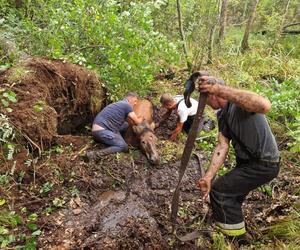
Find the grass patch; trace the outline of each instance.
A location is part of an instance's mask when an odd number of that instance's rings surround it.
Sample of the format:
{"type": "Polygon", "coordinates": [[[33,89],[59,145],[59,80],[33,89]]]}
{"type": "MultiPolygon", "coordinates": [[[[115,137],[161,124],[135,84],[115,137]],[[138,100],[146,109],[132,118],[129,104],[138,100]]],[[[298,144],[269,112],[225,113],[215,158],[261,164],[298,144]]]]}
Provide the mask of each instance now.
{"type": "Polygon", "coordinates": [[[264,239],[269,240],[275,240],[273,239],[284,241],[282,242],[287,242],[287,244],[294,244],[299,245],[300,243],[300,213],[296,211],[295,215],[292,215],[289,217],[269,227],[264,230],[266,233],[264,237],[264,239]]]}
{"type": "Polygon", "coordinates": [[[0,226],[4,226],[14,228],[18,226],[16,225],[22,224],[22,220],[21,217],[14,212],[12,210],[12,212],[5,210],[0,210],[0,226]]]}

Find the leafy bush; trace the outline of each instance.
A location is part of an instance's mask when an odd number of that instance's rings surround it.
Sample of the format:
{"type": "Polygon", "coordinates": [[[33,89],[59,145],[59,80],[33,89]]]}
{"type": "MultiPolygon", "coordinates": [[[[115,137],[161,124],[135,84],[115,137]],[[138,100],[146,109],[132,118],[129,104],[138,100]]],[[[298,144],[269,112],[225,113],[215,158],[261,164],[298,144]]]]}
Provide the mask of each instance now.
{"type": "Polygon", "coordinates": [[[269,97],[269,98],[272,103],[272,108],[268,116],[272,122],[280,123],[281,125],[285,127],[285,132],[291,139],[288,145],[291,151],[295,153],[300,151],[300,129],[299,125],[300,103],[300,98],[299,96],[300,92],[300,88],[299,84],[297,80],[289,80],[291,81],[286,81],[280,84],[275,81],[271,82],[267,87],[262,85],[256,85],[255,90],[269,97]]]}
{"type": "Polygon", "coordinates": [[[13,142],[13,141],[15,137],[15,131],[11,124],[9,123],[9,119],[6,115],[2,114],[0,114],[0,143],[1,151],[3,151],[6,159],[10,160],[12,159],[16,149],[16,145],[13,142]]]}
{"type": "MultiPolygon", "coordinates": [[[[17,37],[24,50],[28,50],[31,55],[48,56],[56,58],[64,58],[72,62],[97,70],[102,78],[108,85],[110,99],[115,100],[121,97],[129,90],[145,94],[154,75],[165,62],[176,62],[178,58],[176,45],[168,41],[165,36],[154,30],[152,12],[163,5],[164,1],[137,3],[132,2],[125,10],[120,2],[112,0],[104,1],[88,0],[90,1],[78,0],[69,1],[52,0],[36,3],[29,3],[22,19],[15,28],[22,31],[17,37]],[[33,13],[28,19],[26,13],[33,13]]],[[[8,19],[4,22],[8,23],[12,20],[8,19]]]]}

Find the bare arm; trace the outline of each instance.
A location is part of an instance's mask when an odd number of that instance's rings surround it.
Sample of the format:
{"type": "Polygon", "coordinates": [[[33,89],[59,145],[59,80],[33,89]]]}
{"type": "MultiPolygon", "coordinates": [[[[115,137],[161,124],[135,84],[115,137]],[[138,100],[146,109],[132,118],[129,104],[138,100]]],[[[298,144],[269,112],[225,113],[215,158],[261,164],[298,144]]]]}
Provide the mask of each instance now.
{"type": "Polygon", "coordinates": [[[216,93],[216,95],[236,104],[236,105],[249,112],[260,113],[265,114],[270,111],[271,105],[271,104],[269,100],[253,92],[248,91],[244,90],[241,90],[226,86],[218,85],[216,93]]]}
{"type": "Polygon", "coordinates": [[[227,100],[234,103],[240,107],[248,112],[259,113],[266,114],[271,109],[271,104],[269,100],[251,91],[241,90],[227,86],[225,86],[218,84],[212,84],[207,82],[212,78],[208,77],[200,77],[201,83],[199,87],[201,92],[207,92],[227,100]]]}
{"type": "Polygon", "coordinates": [[[141,123],[142,123],[143,119],[142,117],[138,117],[135,113],[136,112],[131,112],[128,114],[128,118],[129,118],[133,121],[135,125],[137,125],[141,123]]]}
{"type": "Polygon", "coordinates": [[[206,198],[207,197],[209,193],[211,188],[211,184],[212,180],[217,172],[223,164],[225,160],[228,153],[229,147],[229,139],[224,136],[221,132],[219,132],[218,137],[218,143],[213,153],[212,159],[209,167],[204,177],[199,180],[198,184],[201,190],[204,194],[204,198],[206,198]]]}
{"type": "Polygon", "coordinates": [[[170,138],[170,140],[174,141],[177,137],[180,132],[181,132],[183,127],[183,123],[179,122],[177,122],[177,124],[176,128],[173,132],[170,138]]]}

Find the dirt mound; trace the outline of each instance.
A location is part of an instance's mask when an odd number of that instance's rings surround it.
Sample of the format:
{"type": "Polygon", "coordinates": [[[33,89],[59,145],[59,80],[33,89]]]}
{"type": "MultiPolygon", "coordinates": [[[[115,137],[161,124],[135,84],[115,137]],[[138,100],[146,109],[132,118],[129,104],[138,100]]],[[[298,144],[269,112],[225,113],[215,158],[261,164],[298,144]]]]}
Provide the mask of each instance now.
{"type": "Polygon", "coordinates": [[[7,112],[5,105],[0,106],[1,112],[6,113],[13,125],[33,144],[42,150],[52,142],[54,137],[60,134],[70,134],[90,122],[94,114],[101,109],[105,99],[105,92],[103,86],[100,82],[95,73],[87,70],[82,67],[60,60],[52,60],[41,58],[30,58],[23,63],[13,67],[0,75],[0,87],[2,92],[16,93],[17,102],[10,102],[8,107],[12,109],[12,112],[7,112]]]}

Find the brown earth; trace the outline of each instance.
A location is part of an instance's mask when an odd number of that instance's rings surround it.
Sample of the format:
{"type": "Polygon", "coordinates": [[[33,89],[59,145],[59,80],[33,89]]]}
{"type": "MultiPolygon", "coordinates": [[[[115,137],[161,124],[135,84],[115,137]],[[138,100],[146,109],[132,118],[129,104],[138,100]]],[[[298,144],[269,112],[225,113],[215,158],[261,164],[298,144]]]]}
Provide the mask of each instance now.
{"type": "Polygon", "coordinates": [[[7,70],[0,75],[0,87],[3,91],[12,90],[17,96],[18,101],[9,105],[13,112],[8,112],[2,107],[1,112],[6,114],[15,127],[33,147],[37,147],[42,151],[50,146],[54,138],[59,134],[69,134],[77,130],[90,122],[94,114],[99,111],[105,103],[105,92],[103,87],[95,73],[87,70],[77,65],[71,64],[62,60],[52,60],[41,58],[30,58],[24,62],[7,70]]]}
{"type": "MultiPolygon", "coordinates": [[[[37,224],[43,233],[38,238],[38,249],[205,249],[213,248],[208,238],[203,235],[200,239],[182,242],[177,239],[176,235],[171,233],[170,212],[171,200],[178,176],[177,171],[185,139],[172,143],[167,141],[176,124],[176,116],[174,112],[168,122],[155,131],[159,139],[158,149],[163,159],[159,167],[150,166],[144,155],[132,148],[129,153],[105,156],[97,163],[87,162],[83,156],[85,151],[89,147],[102,147],[93,143],[91,136],[79,135],[56,135],[51,148],[44,151],[41,157],[36,161],[32,156],[32,163],[27,166],[26,174],[22,179],[15,173],[14,184],[7,189],[1,189],[0,194],[19,215],[25,206],[28,211],[22,215],[24,225],[17,230],[30,236],[31,232],[26,226],[28,215],[32,213],[38,214],[37,224]],[[51,184],[50,188],[46,188],[47,184],[51,184]]],[[[276,220],[288,214],[291,209],[291,205],[298,199],[299,191],[295,192],[295,188],[300,186],[300,178],[294,173],[298,171],[291,166],[285,166],[279,177],[271,183],[272,195],[256,190],[250,193],[244,206],[244,211],[249,232],[258,240],[261,236],[261,230],[272,224],[276,220]]],[[[210,217],[211,213],[206,203],[202,200],[200,192],[195,184],[200,175],[199,163],[196,158],[192,157],[183,180],[181,192],[181,205],[179,211],[177,230],[177,235],[183,235],[196,229],[205,232],[212,230],[210,217]]],[[[208,161],[207,153],[196,150],[202,164],[208,161]]],[[[164,111],[159,107],[155,107],[155,120],[157,121],[164,111]]],[[[23,161],[29,157],[24,153],[22,157],[23,161]]]]}

